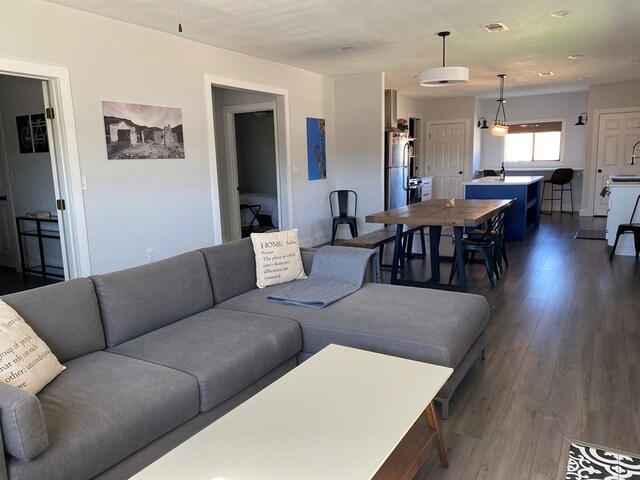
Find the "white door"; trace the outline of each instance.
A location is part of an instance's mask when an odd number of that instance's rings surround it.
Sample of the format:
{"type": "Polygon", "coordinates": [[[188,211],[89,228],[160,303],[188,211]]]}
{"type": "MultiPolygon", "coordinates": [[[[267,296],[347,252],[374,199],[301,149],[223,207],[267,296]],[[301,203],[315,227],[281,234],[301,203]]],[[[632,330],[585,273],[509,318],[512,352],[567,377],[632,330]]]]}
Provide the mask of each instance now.
{"type": "MultiPolygon", "coordinates": [[[[11,197],[9,173],[6,156],[3,148],[0,148],[0,266],[15,268],[17,263],[17,255],[16,251],[17,247],[15,240],[16,236],[16,230],[11,197]]],[[[0,130],[0,146],[4,145],[3,130],[1,127],[0,130]]],[[[0,116],[0,127],[2,126],[3,119],[0,116]]]]}
{"type": "Polygon", "coordinates": [[[434,124],[430,125],[427,143],[426,161],[430,168],[429,174],[433,177],[433,199],[454,198],[463,198],[463,185],[464,162],[466,139],[466,123],[446,123],[444,124],[434,124]]]}
{"type": "Polygon", "coordinates": [[[631,166],[632,146],[640,140],[640,112],[635,112],[600,114],[599,119],[595,182],[594,215],[607,215],[608,203],[608,197],[599,196],[601,191],[605,186],[607,178],[615,174],[625,174],[638,173],[640,166],[631,166]]]}
{"type": "MultiPolygon", "coordinates": [[[[241,239],[241,225],[238,170],[237,147],[235,125],[235,114],[252,112],[273,111],[276,170],[279,171],[278,138],[277,124],[276,120],[277,116],[276,102],[270,102],[236,105],[223,107],[225,141],[227,180],[228,189],[226,203],[222,200],[220,205],[226,205],[226,211],[229,221],[229,228],[227,232],[223,227],[223,242],[241,239]]],[[[278,219],[281,219],[281,189],[280,176],[276,174],[277,188],[278,219]]]]}

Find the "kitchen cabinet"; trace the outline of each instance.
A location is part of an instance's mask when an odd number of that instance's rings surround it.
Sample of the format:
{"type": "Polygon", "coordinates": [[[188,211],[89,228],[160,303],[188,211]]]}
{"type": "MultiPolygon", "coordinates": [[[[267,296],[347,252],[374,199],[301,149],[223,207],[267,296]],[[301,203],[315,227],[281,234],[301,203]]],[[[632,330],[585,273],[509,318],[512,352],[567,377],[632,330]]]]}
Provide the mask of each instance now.
{"type": "MultiPolygon", "coordinates": [[[[610,181],[609,186],[609,198],[607,220],[607,231],[606,236],[608,245],[613,246],[618,225],[629,222],[636,200],[640,194],[640,182],[622,182],[610,181]]],[[[625,234],[620,237],[615,254],[620,255],[635,256],[635,251],[633,235],[629,234],[625,234]]],[[[634,223],[640,223],[640,206],[633,220],[634,223]]]]}
{"type": "Polygon", "coordinates": [[[522,241],[530,232],[539,227],[540,221],[540,208],[542,181],[544,177],[540,176],[507,176],[504,181],[500,181],[498,177],[484,177],[463,183],[465,190],[465,199],[516,199],[509,218],[504,237],[508,240],[522,241]]]}

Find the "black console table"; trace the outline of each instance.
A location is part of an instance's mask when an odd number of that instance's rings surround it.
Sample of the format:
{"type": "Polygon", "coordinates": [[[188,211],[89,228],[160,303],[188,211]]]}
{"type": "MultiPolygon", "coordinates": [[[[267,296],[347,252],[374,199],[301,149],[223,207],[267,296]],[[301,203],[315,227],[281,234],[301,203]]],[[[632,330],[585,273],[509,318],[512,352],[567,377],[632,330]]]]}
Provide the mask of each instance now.
{"type": "Polygon", "coordinates": [[[63,268],[59,266],[47,265],[45,259],[43,243],[43,239],[55,239],[60,240],[60,234],[58,230],[51,228],[55,223],[56,227],[58,223],[58,218],[54,217],[40,218],[24,216],[16,217],[16,222],[21,263],[22,270],[24,277],[28,273],[34,273],[40,275],[44,278],[48,277],[61,278],[65,278],[63,268]],[[33,237],[37,239],[39,257],[40,263],[38,265],[27,267],[25,259],[25,247],[23,241],[25,237],[33,237]]]}

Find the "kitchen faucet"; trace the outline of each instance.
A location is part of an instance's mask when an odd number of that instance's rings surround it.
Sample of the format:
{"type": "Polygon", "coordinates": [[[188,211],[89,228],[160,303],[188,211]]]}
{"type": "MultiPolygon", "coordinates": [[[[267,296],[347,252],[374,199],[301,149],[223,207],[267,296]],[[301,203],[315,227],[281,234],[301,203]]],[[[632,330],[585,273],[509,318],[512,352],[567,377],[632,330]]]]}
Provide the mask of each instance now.
{"type": "Polygon", "coordinates": [[[636,155],[635,153],[638,148],[640,148],[640,141],[637,141],[632,148],[632,154],[631,165],[635,165],[635,163],[636,159],[640,159],[640,155],[636,155]]]}

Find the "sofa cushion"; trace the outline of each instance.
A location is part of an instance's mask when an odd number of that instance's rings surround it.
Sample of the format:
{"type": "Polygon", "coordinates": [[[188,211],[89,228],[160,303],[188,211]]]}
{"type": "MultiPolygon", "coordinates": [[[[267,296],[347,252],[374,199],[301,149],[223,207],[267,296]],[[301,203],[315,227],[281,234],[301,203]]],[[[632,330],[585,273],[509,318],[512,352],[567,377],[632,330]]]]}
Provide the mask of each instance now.
{"type": "Polygon", "coordinates": [[[192,376],[158,365],[107,352],[96,352],[68,362],[66,372],[42,390],[39,395],[49,433],[50,447],[29,463],[10,458],[8,464],[9,477],[13,480],[41,478],[67,480],[93,477],[198,414],[199,403],[197,382],[192,376]]]}
{"type": "Polygon", "coordinates": [[[200,252],[204,255],[213,291],[214,302],[219,303],[256,288],[256,277],[255,256],[251,238],[243,239],[201,249],[200,252]]]}
{"type": "Polygon", "coordinates": [[[198,252],[190,252],[157,262],[107,274],[92,276],[99,302],[106,338],[107,347],[111,347],[209,308],[214,304],[206,265],[202,254],[198,252]]]}
{"type": "Polygon", "coordinates": [[[86,278],[81,278],[4,296],[2,300],[14,308],[48,346],[62,364],[83,355],[105,349],[104,334],[96,295],[91,281],[86,278]]]}
{"type": "Polygon", "coordinates": [[[204,412],[211,409],[243,389],[286,360],[296,355],[301,349],[301,332],[297,322],[280,318],[230,311],[211,309],[112,348],[110,351],[166,366],[191,374],[197,379],[200,390],[200,410],[204,412]]]}
{"type": "Polygon", "coordinates": [[[35,395],[0,382],[0,424],[6,452],[22,461],[29,461],[45,450],[48,446],[48,439],[45,419],[39,400],[35,395]]]}
{"type": "Polygon", "coordinates": [[[366,283],[355,293],[323,309],[311,309],[273,303],[266,300],[267,296],[283,286],[273,286],[260,290],[256,289],[217,305],[216,308],[250,312],[258,312],[293,319],[300,323],[303,335],[303,352],[316,353],[330,343],[334,343],[455,368],[470,347],[486,326],[489,315],[488,303],[484,297],[477,295],[381,284],[366,283]]]}
{"type": "Polygon", "coordinates": [[[47,384],[63,371],[65,367],[61,365],[56,357],[46,344],[11,306],[0,300],[0,369],[3,381],[7,384],[33,394],[37,393],[47,384]]]}

